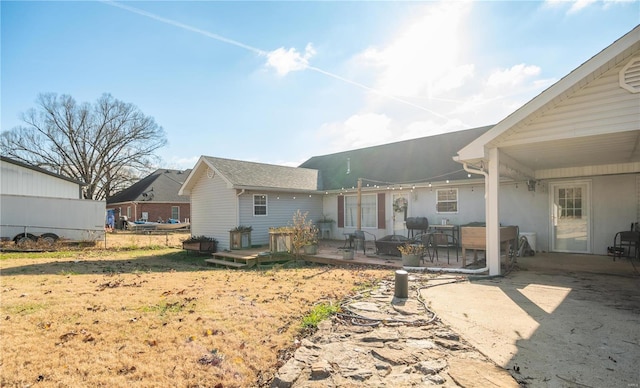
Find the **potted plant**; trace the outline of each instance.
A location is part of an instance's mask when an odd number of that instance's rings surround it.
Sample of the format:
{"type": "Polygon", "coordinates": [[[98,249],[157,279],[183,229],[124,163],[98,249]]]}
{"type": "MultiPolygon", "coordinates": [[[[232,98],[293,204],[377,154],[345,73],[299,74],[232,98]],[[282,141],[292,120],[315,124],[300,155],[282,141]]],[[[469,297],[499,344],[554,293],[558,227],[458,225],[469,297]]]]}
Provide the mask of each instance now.
{"type": "Polygon", "coordinates": [[[202,235],[200,236],[191,236],[187,239],[182,242],[184,250],[193,251],[200,253],[212,253],[217,251],[217,246],[218,242],[215,238],[202,235]]]}
{"type": "Polygon", "coordinates": [[[318,230],[315,225],[311,224],[305,228],[305,243],[303,246],[304,253],[308,255],[313,255],[317,254],[318,244],[318,230]]]}
{"type": "Polygon", "coordinates": [[[403,266],[412,267],[416,267],[420,266],[421,259],[424,254],[425,250],[425,246],[422,244],[411,244],[407,243],[399,246],[398,249],[402,256],[402,262],[403,266]]]}
{"type": "Polygon", "coordinates": [[[230,249],[244,249],[251,248],[251,236],[252,226],[243,226],[241,225],[236,227],[229,231],[230,235],[230,249]]]}

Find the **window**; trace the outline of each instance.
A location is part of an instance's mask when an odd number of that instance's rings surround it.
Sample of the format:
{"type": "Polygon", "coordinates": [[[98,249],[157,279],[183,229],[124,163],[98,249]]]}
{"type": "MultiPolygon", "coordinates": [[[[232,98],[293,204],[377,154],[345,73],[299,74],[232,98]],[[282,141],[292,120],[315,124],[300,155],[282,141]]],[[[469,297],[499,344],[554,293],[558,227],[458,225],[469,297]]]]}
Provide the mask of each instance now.
{"type": "MultiPolygon", "coordinates": [[[[362,211],[361,220],[361,227],[365,228],[366,227],[375,228],[377,225],[377,194],[366,194],[361,196],[361,207],[362,211]]],[[[357,196],[344,196],[345,206],[345,227],[357,227],[357,196]]]]}
{"type": "Polygon", "coordinates": [[[127,218],[130,219],[131,219],[131,208],[129,205],[127,208],[127,218]]]}
{"type": "Polygon", "coordinates": [[[566,188],[559,189],[558,196],[558,200],[561,211],[560,212],[560,216],[563,218],[578,219],[582,218],[582,190],[579,186],[574,188],[566,188]]]}
{"type": "Polygon", "coordinates": [[[436,208],[438,213],[458,213],[458,189],[437,189],[437,201],[436,208]]]}
{"type": "Polygon", "coordinates": [[[267,214],[267,195],[260,194],[260,195],[253,195],[254,216],[266,216],[267,214]]]}
{"type": "Polygon", "coordinates": [[[179,206],[172,206],[171,209],[171,218],[177,220],[181,219],[180,218],[180,210],[179,206]]]}

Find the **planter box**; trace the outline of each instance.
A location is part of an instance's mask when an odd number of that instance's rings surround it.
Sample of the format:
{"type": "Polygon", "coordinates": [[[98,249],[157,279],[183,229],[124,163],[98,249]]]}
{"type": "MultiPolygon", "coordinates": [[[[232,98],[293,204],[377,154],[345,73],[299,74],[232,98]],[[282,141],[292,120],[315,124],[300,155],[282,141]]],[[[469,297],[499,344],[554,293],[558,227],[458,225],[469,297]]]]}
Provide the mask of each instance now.
{"type": "Polygon", "coordinates": [[[230,249],[238,250],[239,249],[247,249],[251,248],[251,231],[246,232],[240,231],[230,231],[230,249]]]}
{"type": "Polygon", "coordinates": [[[285,230],[279,230],[275,231],[269,230],[269,246],[271,252],[292,252],[293,248],[292,240],[293,232],[285,230]]]}
{"type": "Polygon", "coordinates": [[[217,245],[215,241],[198,241],[194,242],[183,242],[183,249],[185,250],[192,251],[200,253],[212,253],[217,251],[217,245]]]}

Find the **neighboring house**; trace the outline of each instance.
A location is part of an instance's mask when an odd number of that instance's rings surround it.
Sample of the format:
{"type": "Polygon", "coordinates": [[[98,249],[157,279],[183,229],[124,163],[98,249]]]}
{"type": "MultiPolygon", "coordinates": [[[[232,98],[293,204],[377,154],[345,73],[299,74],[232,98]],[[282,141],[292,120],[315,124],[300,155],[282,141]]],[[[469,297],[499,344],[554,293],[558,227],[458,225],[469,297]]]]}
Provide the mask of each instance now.
{"type": "Polygon", "coordinates": [[[251,225],[258,236],[254,243],[267,243],[267,227],[282,225],[296,209],[308,212],[314,221],[324,214],[337,221],[332,230],[335,239],[357,228],[357,193],[361,196],[361,228],[380,237],[390,234],[406,234],[405,217],[427,217],[432,225],[446,221],[457,225],[486,220],[488,237],[487,254],[490,274],[499,274],[498,225],[518,225],[521,232],[536,233],[536,250],[546,251],[605,254],[617,231],[628,229],[631,223],[640,220],[640,78],[640,26],[636,28],[595,56],[495,126],[472,129],[310,158],[298,168],[276,166],[206,157],[201,157],[180,192],[192,195],[193,220],[200,220],[193,233],[213,236],[228,244],[228,230],[237,225],[251,225]]]}
{"type": "Polygon", "coordinates": [[[159,169],[126,189],[112,196],[107,199],[107,211],[113,211],[116,220],[125,217],[130,220],[162,221],[166,222],[170,219],[182,222],[188,222],[191,216],[191,206],[188,197],[178,195],[178,192],[191,170],[181,170],[159,169]]]}
{"type": "Polygon", "coordinates": [[[204,235],[215,237],[219,243],[219,249],[229,249],[229,230],[237,226],[252,226],[253,230],[251,236],[252,244],[264,245],[269,243],[269,227],[287,226],[292,223],[293,214],[298,208],[308,213],[308,219],[318,219],[322,214],[322,195],[318,191],[318,171],[314,170],[202,156],[198,161],[180,190],[180,195],[189,195],[191,199],[192,211],[191,225],[192,235],[204,235]]]}

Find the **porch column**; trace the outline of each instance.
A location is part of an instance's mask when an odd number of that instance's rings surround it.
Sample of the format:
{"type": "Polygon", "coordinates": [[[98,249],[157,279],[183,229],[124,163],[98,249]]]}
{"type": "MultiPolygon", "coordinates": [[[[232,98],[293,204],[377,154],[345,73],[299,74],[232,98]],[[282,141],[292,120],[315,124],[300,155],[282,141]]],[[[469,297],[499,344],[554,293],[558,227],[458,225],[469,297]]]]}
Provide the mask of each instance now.
{"type": "Polygon", "coordinates": [[[498,148],[491,148],[489,151],[488,170],[486,198],[486,259],[489,270],[489,275],[493,276],[500,275],[500,237],[499,204],[499,183],[500,179],[499,172],[499,153],[498,148]]]}

